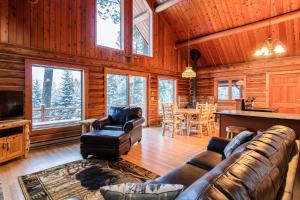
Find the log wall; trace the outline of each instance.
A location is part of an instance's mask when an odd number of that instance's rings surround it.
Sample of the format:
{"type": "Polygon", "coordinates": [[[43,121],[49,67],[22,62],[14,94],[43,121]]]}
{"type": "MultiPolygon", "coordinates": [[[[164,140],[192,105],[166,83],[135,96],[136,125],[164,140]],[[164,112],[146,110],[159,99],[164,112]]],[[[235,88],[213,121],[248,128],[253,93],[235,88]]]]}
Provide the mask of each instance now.
{"type": "MultiPolygon", "coordinates": [[[[255,97],[255,107],[269,107],[268,102],[269,93],[268,90],[268,77],[267,79],[269,73],[283,73],[300,70],[300,56],[294,57],[289,57],[256,61],[246,63],[231,65],[224,66],[208,67],[198,70],[198,92],[199,96],[214,96],[214,99],[217,100],[217,79],[229,79],[233,77],[243,77],[245,81],[244,87],[245,91],[245,97],[255,97]]],[[[236,105],[235,101],[220,101],[222,102],[217,102],[219,110],[235,109],[236,105]]]]}
{"type": "MultiPolygon", "coordinates": [[[[180,53],[174,48],[175,42],[174,36],[169,26],[161,16],[153,13],[153,57],[133,55],[127,51],[120,51],[96,45],[95,26],[95,0],[39,0],[37,4],[29,4],[27,0],[0,0],[0,89],[18,90],[25,91],[25,61],[30,59],[60,63],[85,67],[89,78],[87,89],[88,90],[86,118],[98,118],[105,115],[104,77],[104,69],[106,67],[126,70],[147,72],[151,74],[150,87],[151,101],[149,109],[149,124],[158,124],[157,79],[158,75],[166,75],[171,76],[179,80],[181,72],[185,62],[180,53]]],[[[32,142],[37,142],[79,135],[81,129],[77,126],[72,127],[34,131],[31,136],[32,142]]],[[[125,19],[125,27],[130,28],[132,23],[125,19]]],[[[183,91],[185,86],[181,84],[178,90],[183,91]]],[[[126,42],[131,43],[130,39],[127,38],[126,42]]],[[[154,9],[154,4],[150,6],[154,9]]]]}

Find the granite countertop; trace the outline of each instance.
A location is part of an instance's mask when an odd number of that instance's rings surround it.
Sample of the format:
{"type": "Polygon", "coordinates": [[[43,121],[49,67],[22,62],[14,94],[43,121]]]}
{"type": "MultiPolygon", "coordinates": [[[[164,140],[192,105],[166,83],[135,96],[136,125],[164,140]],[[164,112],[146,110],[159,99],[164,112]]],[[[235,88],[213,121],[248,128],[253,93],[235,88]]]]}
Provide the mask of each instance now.
{"type": "Polygon", "coordinates": [[[231,115],[240,116],[255,117],[270,118],[283,119],[296,120],[300,120],[300,114],[293,114],[283,113],[265,112],[259,112],[249,111],[231,110],[223,110],[225,111],[216,112],[216,114],[223,115],[231,115]]]}

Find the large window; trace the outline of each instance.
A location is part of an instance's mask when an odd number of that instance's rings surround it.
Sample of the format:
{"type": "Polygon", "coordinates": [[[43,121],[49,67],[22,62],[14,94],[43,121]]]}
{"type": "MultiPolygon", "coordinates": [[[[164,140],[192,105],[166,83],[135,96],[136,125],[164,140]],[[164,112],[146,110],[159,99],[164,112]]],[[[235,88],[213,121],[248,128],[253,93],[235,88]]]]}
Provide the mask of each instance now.
{"type": "Polygon", "coordinates": [[[123,0],[96,0],[97,4],[97,10],[96,15],[97,15],[96,19],[97,25],[97,44],[103,46],[118,49],[123,49],[123,37],[124,33],[123,28],[123,0]]]}
{"type": "Polygon", "coordinates": [[[107,75],[107,87],[106,91],[107,101],[107,109],[108,111],[110,107],[115,106],[127,106],[129,101],[128,100],[128,76],[124,75],[108,74],[107,75]]]}
{"type": "Polygon", "coordinates": [[[132,41],[133,53],[150,56],[152,55],[152,11],[146,1],[147,0],[133,0],[133,36],[132,41]]]}
{"type": "Polygon", "coordinates": [[[159,79],[159,112],[162,113],[162,104],[165,103],[175,103],[176,97],[176,82],[175,80],[167,79],[159,79]]]}
{"type": "Polygon", "coordinates": [[[227,80],[223,81],[218,81],[218,100],[229,100],[229,81],[227,80]]]}
{"type": "Polygon", "coordinates": [[[219,80],[217,84],[218,84],[218,100],[230,100],[239,99],[243,97],[243,80],[239,79],[232,79],[228,80],[219,80]]]}
{"type": "Polygon", "coordinates": [[[34,65],[32,67],[32,119],[34,127],[45,126],[50,126],[53,124],[62,123],[67,123],[77,121],[82,119],[82,70],[74,70],[52,67],[54,66],[34,65]]]}
{"type": "Polygon", "coordinates": [[[147,78],[143,76],[120,75],[116,74],[107,74],[107,88],[106,86],[107,111],[108,111],[110,107],[115,106],[119,107],[120,106],[134,106],[141,107],[143,111],[143,115],[146,120],[147,112],[147,78]]]}

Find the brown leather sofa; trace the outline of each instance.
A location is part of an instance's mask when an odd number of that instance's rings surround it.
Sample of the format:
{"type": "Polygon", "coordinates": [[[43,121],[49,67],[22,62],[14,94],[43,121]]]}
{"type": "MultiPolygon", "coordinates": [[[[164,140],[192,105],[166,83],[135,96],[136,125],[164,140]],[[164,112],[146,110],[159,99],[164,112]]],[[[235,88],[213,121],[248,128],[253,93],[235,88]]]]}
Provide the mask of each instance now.
{"type": "Polygon", "coordinates": [[[96,120],[91,124],[95,130],[81,136],[81,143],[80,148],[82,156],[86,159],[90,155],[104,156],[106,157],[119,156],[124,154],[129,151],[131,146],[137,142],[140,142],[142,138],[142,126],[145,120],[142,116],[142,109],[138,107],[111,107],[109,110],[109,115],[104,118],[96,120]]]}
{"type": "Polygon", "coordinates": [[[293,199],[293,190],[299,158],[299,154],[300,142],[296,138],[294,131],[287,127],[276,125],[265,131],[259,133],[251,140],[238,146],[232,153],[225,158],[224,150],[229,141],[221,138],[212,138],[209,142],[207,150],[201,153],[187,162],[155,180],[156,182],[163,183],[182,184],[187,187],[177,198],[177,200],[188,200],[213,199],[217,200],[248,199],[293,199]]]}

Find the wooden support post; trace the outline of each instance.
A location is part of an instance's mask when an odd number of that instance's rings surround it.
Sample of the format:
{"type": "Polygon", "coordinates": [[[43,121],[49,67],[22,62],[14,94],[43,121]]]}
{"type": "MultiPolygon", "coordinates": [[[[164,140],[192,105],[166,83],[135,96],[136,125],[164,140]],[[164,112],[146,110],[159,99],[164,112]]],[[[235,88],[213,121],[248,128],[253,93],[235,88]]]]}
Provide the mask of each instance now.
{"type": "Polygon", "coordinates": [[[44,122],[45,120],[45,105],[43,104],[41,104],[41,122],[44,122]]]}

